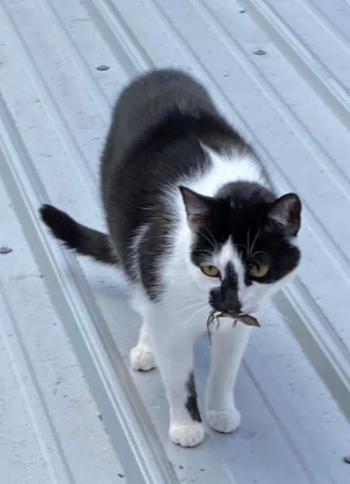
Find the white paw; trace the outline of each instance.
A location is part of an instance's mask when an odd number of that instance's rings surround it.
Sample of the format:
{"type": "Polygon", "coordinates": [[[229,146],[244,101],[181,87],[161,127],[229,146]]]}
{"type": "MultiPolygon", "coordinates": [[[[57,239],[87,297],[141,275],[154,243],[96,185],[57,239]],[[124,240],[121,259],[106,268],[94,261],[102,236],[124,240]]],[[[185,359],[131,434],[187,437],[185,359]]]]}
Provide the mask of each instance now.
{"type": "Polygon", "coordinates": [[[172,442],[179,445],[183,447],[193,447],[197,445],[203,441],[205,434],[203,423],[197,422],[186,424],[171,424],[169,431],[169,435],[172,442]]]}
{"type": "Polygon", "coordinates": [[[228,433],[235,431],[240,425],[241,417],[240,412],[235,408],[231,409],[213,410],[208,410],[206,414],[209,425],[214,429],[219,432],[228,433]]]}
{"type": "Polygon", "coordinates": [[[154,356],[151,350],[146,346],[142,345],[138,345],[131,349],[130,354],[130,361],[132,369],[138,371],[148,371],[156,366],[154,356]]]}

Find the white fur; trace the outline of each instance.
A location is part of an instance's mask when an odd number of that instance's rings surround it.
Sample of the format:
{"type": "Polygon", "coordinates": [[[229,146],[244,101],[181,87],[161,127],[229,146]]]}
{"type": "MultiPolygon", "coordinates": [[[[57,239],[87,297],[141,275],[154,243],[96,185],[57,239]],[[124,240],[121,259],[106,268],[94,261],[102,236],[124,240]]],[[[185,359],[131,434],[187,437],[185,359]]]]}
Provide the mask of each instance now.
{"type": "Polygon", "coordinates": [[[156,366],[154,355],[151,349],[151,339],[149,334],[148,325],[143,324],[140,331],[139,340],[137,345],[131,350],[130,355],[130,361],[132,369],[138,371],[148,371],[152,369],[156,366]]]}
{"type": "MultiPolygon", "coordinates": [[[[138,345],[131,351],[131,364],[134,369],[147,370],[155,366],[155,359],[159,367],[166,390],[170,409],[170,419],[169,436],[174,443],[184,446],[193,446],[198,444],[204,439],[204,428],[202,424],[193,420],[186,407],[187,395],[186,386],[189,376],[193,369],[193,345],[198,336],[206,330],[206,322],[210,308],[208,301],[209,290],[219,284],[216,279],[204,275],[190,260],[190,248],[192,240],[192,234],[187,224],[184,206],[178,189],[174,189],[167,197],[167,201],[179,216],[180,221],[175,234],[175,243],[171,254],[166,256],[161,263],[162,282],[165,289],[159,302],[151,302],[140,285],[134,287],[133,299],[135,307],[143,317],[143,324],[138,345]]],[[[223,318],[219,330],[213,332],[212,365],[208,381],[205,410],[208,422],[215,429],[221,432],[230,432],[235,430],[240,422],[240,415],[234,404],[233,392],[239,367],[246,347],[251,329],[240,322],[232,329],[232,320],[223,318]]],[[[236,154],[221,156],[203,146],[213,165],[206,174],[194,179],[184,180],[184,185],[201,194],[212,196],[225,184],[240,180],[256,182],[267,185],[256,160],[247,155],[238,158],[236,154]]],[[[262,300],[280,287],[282,283],[266,285],[255,283],[248,287],[244,284],[244,268],[239,254],[228,241],[208,262],[224,270],[228,261],[232,261],[238,276],[238,294],[244,313],[257,313],[262,300]]],[[[141,241],[148,231],[146,227],[141,229],[134,242],[134,256],[141,241]]]]}
{"type": "Polygon", "coordinates": [[[266,186],[266,181],[263,176],[260,165],[252,155],[248,153],[244,155],[240,155],[235,152],[225,155],[221,155],[202,144],[202,147],[212,162],[212,167],[206,174],[192,183],[189,187],[193,190],[204,195],[210,196],[214,196],[217,191],[224,185],[231,182],[242,181],[257,182],[266,186]]]}
{"type": "Polygon", "coordinates": [[[204,426],[200,423],[196,422],[192,422],[188,424],[171,424],[169,431],[169,436],[173,443],[178,444],[184,447],[193,447],[197,445],[203,441],[205,435],[204,426]]]}

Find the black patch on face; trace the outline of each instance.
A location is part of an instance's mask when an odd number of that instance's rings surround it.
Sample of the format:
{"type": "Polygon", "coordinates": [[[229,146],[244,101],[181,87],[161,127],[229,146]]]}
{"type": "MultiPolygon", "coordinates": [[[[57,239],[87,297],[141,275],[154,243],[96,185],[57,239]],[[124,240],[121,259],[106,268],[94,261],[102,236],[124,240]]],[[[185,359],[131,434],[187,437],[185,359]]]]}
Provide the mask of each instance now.
{"type": "Polygon", "coordinates": [[[193,420],[200,422],[202,421],[197,402],[197,396],[196,392],[193,372],[191,372],[191,373],[186,384],[186,390],[188,393],[188,395],[186,403],[186,407],[189,413],[193,420]]]}
{"type": "Polygon", "coordinates": [[[236,182],[225,185],[214,197],[215,205],[205,224],[200,228],[195,236],[192,248],[192,262],[197,266],[210,263],[210,254],[220,249],[230,236],[234,246],[239,253],[246,269],[245,281],[248,286],[255,280],[260,283],[271,283],[280,279],[296,268],[300,259],[300,250],[290,242],[290,232],[282,225],[271,219],[270,214],[276,197],[271,191],[259,184],[247,182],[236,182]],[[255,263],[263,263],[269,265],[269,271],[263,278],[255,279],[249,276],[249,265],[255,263]]]}
{"type": "Polygon", "coordinates": [[[212,307],[219,311],[230,312],[237,315],[241,313],[241,307],[240,302],[238,298],[238,281],[236,272],[232,263],[230,261],[226,267],[225,273],[220,286],[211,290],[210,293],[210,298],[209,300],[212,307]]]}

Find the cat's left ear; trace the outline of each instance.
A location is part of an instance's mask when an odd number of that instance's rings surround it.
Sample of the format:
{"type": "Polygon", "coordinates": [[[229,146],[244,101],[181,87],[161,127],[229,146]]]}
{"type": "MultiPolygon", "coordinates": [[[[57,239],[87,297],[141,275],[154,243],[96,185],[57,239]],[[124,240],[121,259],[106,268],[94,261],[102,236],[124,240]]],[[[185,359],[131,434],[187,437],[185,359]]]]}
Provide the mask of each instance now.
{"type": "Polygon", "coordinates": [[[195,232],[199,229],[201,225],[205,224],[208,218],[212,211],[214,204],[214,199],[210,197],[199,194],[188,188],[181,185],[179,188],[183,199],[186,211],[188,224],[191,230],[195,232]]]}
{"type": "Polygon", "coordinates": [[[296,236],[300,228],[301,218],[301,202],[298,196],[294,193],[288,193],[275,200],[270,209],[268,215],[268,217],[279,224],[283,226],[286,235],[292,236],[296,236]]]}

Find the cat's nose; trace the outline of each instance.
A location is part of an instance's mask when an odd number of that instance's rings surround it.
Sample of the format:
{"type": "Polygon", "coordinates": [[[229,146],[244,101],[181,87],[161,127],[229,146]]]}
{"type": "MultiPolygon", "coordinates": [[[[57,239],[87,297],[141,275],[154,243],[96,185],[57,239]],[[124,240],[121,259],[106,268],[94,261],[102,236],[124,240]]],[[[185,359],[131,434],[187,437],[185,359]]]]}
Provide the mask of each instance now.
{"type": "Polygon", "coordinates": [[[210,303],[213,308],[219,311],[229,312],[233,314],[237,314],[237,315],[241,313],[241,305],[236,291],[232,289],[228,288],[223,289],[221,288],[216,288],[211,291],[210,296],[210,303]]]}

